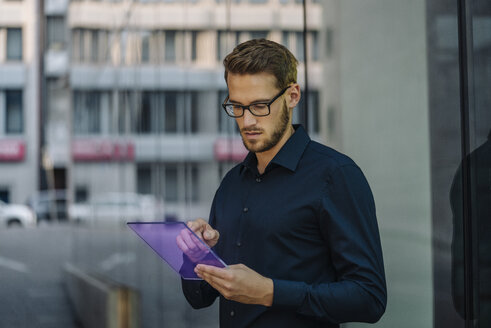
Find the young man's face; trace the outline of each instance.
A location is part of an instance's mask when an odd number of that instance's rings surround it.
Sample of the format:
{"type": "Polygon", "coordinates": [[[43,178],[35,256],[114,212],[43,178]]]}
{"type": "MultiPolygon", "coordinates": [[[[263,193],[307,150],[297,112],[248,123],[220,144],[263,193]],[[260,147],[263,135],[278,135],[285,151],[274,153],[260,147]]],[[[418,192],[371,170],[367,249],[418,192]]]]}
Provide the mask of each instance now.
{"type": "MultiPolygon", "coordinates": [[[[270,115],[261,117],[252,115],[249,110],[245,110],[243,116],[236,119],[245,147],[252,152],[259,153],[267,151],[274,147],[283,138],[291,123],[291,119],[290,110],[285,101],[285,96],[290,91],[288,89],[284,95],[275,100],[270,106],[270,115]]],[[[229,73],[227,79],[229,94],[229,102],[244,105],[248,105],[259,102],[268,102],[276,96],[281,90],[276,88],[276,78],[272,75],[267,73],[249,74],[242,75],[229,73]]]]}

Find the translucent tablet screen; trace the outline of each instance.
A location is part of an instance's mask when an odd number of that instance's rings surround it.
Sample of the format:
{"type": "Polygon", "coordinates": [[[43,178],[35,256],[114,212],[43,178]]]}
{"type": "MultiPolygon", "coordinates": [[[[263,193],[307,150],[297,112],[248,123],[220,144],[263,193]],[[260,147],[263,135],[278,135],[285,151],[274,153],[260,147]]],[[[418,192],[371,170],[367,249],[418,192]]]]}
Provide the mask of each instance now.
{"type": "Polygon", "coordinates": [[[227,265],[183,222],[128,222],[128,226],[135,232],[164,260],[178,273],[185,279],[192,279],[199,280],[200,278],[195,274],[194,269],[197,264],[205,264],[223,268],[227,265]]]}

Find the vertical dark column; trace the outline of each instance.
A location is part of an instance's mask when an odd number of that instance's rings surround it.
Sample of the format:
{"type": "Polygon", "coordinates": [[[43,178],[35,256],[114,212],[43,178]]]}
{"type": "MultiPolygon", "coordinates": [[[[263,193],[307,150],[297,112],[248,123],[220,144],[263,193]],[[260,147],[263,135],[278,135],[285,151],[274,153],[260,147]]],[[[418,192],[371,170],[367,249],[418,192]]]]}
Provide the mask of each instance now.
{"type": "Polygon", "coordinates": [[[470,8],[471,2],[464,0],[458,0],[458,17],[459,71],[460,93],[460,119],[461,135],[462,177],[461,181],[462,185],[462,214],[463,242],[464,288],[464,310],[465,328],[471,328],[474,316],[473,311],[474,307],[473,286],[473,259],[472,236],[472,216],[473,216],[471,204],[472,198],[470,157],[468,156],[470,152],[470,128],[469,124],[470,98],[473,90],[472,83],[472,66],[470,62],[472,57],[468,55],[469,53],[469,46],[472,47],[472,17],[470,14],[470,8]]]}
{"type": "Polygon", "coordinates": [[[434,328],[463,328],[464,324],[462,307],[463,301],[463,249],[460,242],[463,238],[461,215],[454,215],[453,209],[460,208],[458,202],[452,202],[451,189],[453,181],[460,181],[458,171],[461,161],[460,88],[459,78],[458,9],[457,2],[453,0],[427,0],[427,34],[428,87],[430,135],[431,181],[432,237],[432,259],[434,306],[434,328]]]}
{"type": "Polygon", "coordinates": [[[45,146],[46,107],[45,90],[44,58],[45,44],[45,23],[44,4],[44,0],[38,0],[38,6],[37,11],[38,15],[37,19],[38,23],[37,30],[38,36],[37,40],[38,44],[38,52],[37,56],[38,64],[38,108],[39,112],[38,129],[38,170],[39,175],[38,186],[39,191],[47,188],[47,182],[46,173],[43,164],[43,154],[45,146]]]}
{"type": "Polygon", "coordinates": [[[309,92],[308,75],[308,54],[307,39],[308,35],[307,24],[307,6],[306,1],[308,0],[303,0],[303,34],[304,68],[304,83],[305,85],[303,97],[304,97],[304,110],[302,114],[302,122],[304,125],[306,131],[309,131],[309,105],[308,96],[309,92]]]}

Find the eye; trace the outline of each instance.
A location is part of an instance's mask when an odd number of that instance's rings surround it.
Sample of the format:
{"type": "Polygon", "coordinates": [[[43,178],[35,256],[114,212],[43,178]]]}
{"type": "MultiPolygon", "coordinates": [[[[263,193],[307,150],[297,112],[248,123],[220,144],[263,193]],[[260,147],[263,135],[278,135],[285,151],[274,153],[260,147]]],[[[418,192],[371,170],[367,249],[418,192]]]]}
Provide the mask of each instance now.
{"type": "Polygon", "coordinates": [[[267,106],[266,104],[258,103],[260,104],[255,104],[253,105],[254,109],[259,111],[263,110],[267,110],[267,106]]]}

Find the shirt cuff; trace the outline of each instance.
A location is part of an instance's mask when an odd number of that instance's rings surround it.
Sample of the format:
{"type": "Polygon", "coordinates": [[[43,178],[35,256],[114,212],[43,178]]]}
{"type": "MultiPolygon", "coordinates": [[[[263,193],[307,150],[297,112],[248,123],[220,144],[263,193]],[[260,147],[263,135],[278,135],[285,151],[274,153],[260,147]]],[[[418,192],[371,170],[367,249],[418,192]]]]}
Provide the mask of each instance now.
{"type": "Polygon", "coordinates": [[[273,297],[273,307],[280,307],[289,309],[296,310],[301,306],[304,301],[307,287],[305,283],[301,282],[296,282],[292,281],[282,280],[273,279],[274,288],[273,297]]]}

